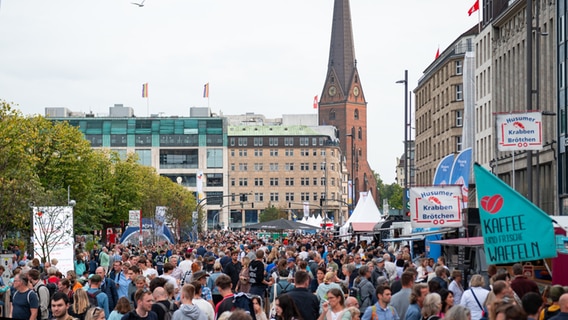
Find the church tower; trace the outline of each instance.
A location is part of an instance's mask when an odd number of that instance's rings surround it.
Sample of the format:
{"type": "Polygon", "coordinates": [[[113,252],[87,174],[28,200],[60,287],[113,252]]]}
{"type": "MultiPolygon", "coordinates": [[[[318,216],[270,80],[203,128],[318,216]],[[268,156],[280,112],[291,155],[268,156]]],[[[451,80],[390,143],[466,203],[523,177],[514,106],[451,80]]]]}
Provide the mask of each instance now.
{"type": "Polygon", "coordinates": [[[330,50],[327,73],[319,104],[319,125],[334,125],[338,130],[341,149],[345,157],[350,178],[353,182],[354,196],[354,205],[359,198],[358,193],[362,191],[371,191],[376,201],[378,199],[375,179],[367,160],[367,104],[359,76],[355,54],[350,9],[349,0],[334,0],[334,6],[330,50]]]}

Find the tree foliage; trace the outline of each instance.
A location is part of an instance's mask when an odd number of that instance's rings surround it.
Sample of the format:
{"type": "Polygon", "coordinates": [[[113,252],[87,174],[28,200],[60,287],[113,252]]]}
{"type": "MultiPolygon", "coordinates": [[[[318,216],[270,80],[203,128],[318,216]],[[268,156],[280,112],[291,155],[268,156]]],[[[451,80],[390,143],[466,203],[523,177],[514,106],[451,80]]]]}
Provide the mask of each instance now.
{"type": "Polygon", "coordinates": [[[276,208],[276,207],[272,205],[263,210],[259,218],[261,223],[262,222],[263,222],[275,220],[283,218],[283,219],[287,219],[288,217],[286,210],[280,208],[276,208]]]}
{"type": "Polygon", "coordinates": [[[395,209],[402,209],[402,202],[403,188],[398,185],[397,183],[385,184],[378,173],[374,172],[375,179],[377,182],[377,186],[379,195],[380,203],[378,203],[378,207],[382,210],[384,210],[383,205],[383,199],[386,199],[388,203],[390,208],[395,209]]]}
{"type": "Polygon", "coordinates": [[[31,206],[68,206],[68,195],[77,202],[73,212],[75,233],[84,233],[110,226],[118,226],[122,221],[128,221],[128,210],[141,209],[144,217],[154,216],[156,206],[168,207],[167,215],[184,224],[191,223],[191,212],[195,209],[196,203],[193,195],[190,191],[166,178],[159,176],[153,168],[139,164],[136,154],[129,154],[125,159],[121,159],[118,154],[107,150],[93,150],[80,131],[64,121],[56,122],[48,120],[40,116],[25,117],[18,111],[14,110],[10,104],[0,100],[0,220],[0,237],[4,237],[9,231],[19,231],[29,236],[32,211],[31,206]]]}

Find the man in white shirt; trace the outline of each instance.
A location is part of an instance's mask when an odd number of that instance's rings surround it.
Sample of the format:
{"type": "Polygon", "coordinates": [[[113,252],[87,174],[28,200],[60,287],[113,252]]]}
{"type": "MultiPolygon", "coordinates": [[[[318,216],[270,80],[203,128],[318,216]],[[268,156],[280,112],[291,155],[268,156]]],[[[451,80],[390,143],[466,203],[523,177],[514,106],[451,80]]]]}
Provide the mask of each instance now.
{"type": "Polygon", "coordinates": [[[157,270],[150,267],[148,267],[146,257],[142,256],[143,257],[140,257],[138,261],[138,265],[142,271],[142,275],[146,278],[148,282],[158,276],[158,274],[157,270]]]}
{"type": "Polygon", "coordinates": [[[164,264],[163,269],[163,274],[158,277],[165,279],[174,286],[174,292],[177,294],[179,290],[178,281],[172,275],[173,269],[174,271],[174,265],[169,262],[168,262],[164,264]]]}
{"type": "Polygon", "coordinates": [[[190,270],[191,270],[191,266],[193,262],[191,258],[192,254],[191,252],[186,252],[184,255],[184,260],[180,262],[179,266],[178,266],[181,270],[182,271],[182,275],[186,273],[190,270]]]}

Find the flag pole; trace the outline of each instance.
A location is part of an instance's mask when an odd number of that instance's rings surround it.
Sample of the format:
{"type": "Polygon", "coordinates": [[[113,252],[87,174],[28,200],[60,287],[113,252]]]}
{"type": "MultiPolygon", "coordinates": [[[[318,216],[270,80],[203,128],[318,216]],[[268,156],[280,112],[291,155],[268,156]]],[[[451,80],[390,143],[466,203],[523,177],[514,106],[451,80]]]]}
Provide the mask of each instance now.
{"type": "Polygon", "coordinates": [[[150,115],[149,112],[149,97],[146,97],[147,101],[147,117],[151,116],[150,115]]]}
{"type": "Polygon", "coordinates": [[[478,34],[482,33],[481,32],[481,8],[477,10],[478,12],[478,34]]]}

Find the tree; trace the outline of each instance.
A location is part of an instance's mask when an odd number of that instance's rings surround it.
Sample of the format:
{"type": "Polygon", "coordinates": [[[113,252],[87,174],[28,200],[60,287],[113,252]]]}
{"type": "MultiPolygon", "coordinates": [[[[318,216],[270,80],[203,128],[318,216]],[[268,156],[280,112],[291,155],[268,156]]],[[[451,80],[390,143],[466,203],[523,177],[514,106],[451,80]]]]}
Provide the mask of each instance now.
{"type": "Polygon", "coordinates": [[[289,218],[287,213],[284,209],[278,208],[272,205],[264,210],[263,211],[260,215],[259,220],[260,218],[260,222],[272,221],[273,220],[281,219],[281,218],[285,219],[289,218]]]}
{"type": "Polygon", "coordinates": [[[402,201],[403,189],[397,183],[385,184],[380,177],[379,173],[373,172],[375,179],[377,182],[377,186],[379,195],[379,199],[381,199],[380,203],[378,203],[378,207],[382,210],[384,210],[383,205],[383,199],[386,199],[388,204],[390,208],[397,209],[402,209],[402,201]]]}

